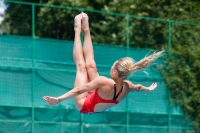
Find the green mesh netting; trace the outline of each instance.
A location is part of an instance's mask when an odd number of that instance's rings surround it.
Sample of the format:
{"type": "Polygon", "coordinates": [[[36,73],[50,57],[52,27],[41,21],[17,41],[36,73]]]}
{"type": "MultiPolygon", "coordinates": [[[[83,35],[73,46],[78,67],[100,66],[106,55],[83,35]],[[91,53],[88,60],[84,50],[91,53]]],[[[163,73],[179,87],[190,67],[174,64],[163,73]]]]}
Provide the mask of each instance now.
{"type": "MultiPolygon", "coordinates": [[[[28,37],[16,36],[8,36],[2,35],[0,38],[0,108],[0,133],[27,133],[31,132],[40,133],[77,133],[81,132],[88,133],[122,133],[126,132],[135,133],[165,133],[169,132],[176,133],[181,133],[187,131],[183,127],[188,126],[187,121],[184,121],[181,109],[178,107],[169,106],[169,102],[164,82],[157,70],[153,70],[154,66],[159,64],[162,60],[162,58],[158,60],[149,67],[148,68],[132,74],[129,79],[135,84],[139,83],[148,86],[153,82],[158,82],[158,88],[147,95],[141,92],[129,94],[127,98],[114,107],[102,113],[87,115],[82,115],[76,110],[72,99],[61,102],[58,106],[50,106],[41,98],[45,95],[58,96],[73,88],[73,84],[75,76],[75,68],[72,56],[73,42],[48,39],[33,39],[28,37]]],[[[109,77],[109,70],[114,61],[122,57],[127,56],[127,49],[124,47],[111,46],[111,45],[94,44],[95,58],[100,75],[103,75],[109,77]]],[[[129,49],[129,55],[137,61],[145,56],[149,51],[145,49],[129,49]]]]}

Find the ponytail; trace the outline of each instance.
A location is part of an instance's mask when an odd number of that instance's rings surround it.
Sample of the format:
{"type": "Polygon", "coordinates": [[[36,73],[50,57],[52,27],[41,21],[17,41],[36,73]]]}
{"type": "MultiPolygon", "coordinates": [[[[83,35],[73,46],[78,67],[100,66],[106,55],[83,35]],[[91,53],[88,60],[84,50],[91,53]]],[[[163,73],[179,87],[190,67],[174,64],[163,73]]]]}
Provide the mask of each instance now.
{"type": "Polygon", "coordinates": [[[144,58],[137,62],[132,65],[131,71],[135,71],[146,67],[152,62],[161,56],[164,51],[165,50],[158,52],[154,52],[152,55],[144,57],[144,58]]]}
{"type": "Polygon", "coordinates": [[[132,58],[128,57],[122,58],[117,61],[115,65],[115,67],[118,71],[118,75],[119,77],[124,79],[128,77],[131,72],[136,71],[143,68],[147,67],[148,65],[159,57],[163,55],[161,54],[165,51],[160,51],[158,52],[154,52],[152,55],[146,56],[144,58],[137,62],[135,62],[132,58]]]}

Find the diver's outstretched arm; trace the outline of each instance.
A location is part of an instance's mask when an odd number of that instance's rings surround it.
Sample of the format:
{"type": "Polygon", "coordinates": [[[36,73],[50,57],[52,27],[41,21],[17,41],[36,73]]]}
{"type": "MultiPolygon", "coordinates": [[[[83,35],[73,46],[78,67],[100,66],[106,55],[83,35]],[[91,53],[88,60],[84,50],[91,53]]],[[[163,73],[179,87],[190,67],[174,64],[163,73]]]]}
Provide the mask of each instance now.
{"type": "Polygon", "coordinates": [[[157,83],[154,83],[148,87],[146,87],[140,84],[134,84],[131,82],[127,80],[125,81],[128,83],[129,87],[129,91],[132,92],[139,91],[143,91],[148,92],[153,90],[157,87],[157,83]]]}
{"type": "Polygon", "coordinates": [[[96,78],[90,82],[84,85],[79,86],[74,88],[66,93],[58,97],[44,96],[43,99],[51,105],[55,105],[57,104],[61,101],[77,96],[85,92],[88,92],[100,87],[104,85],[106,84],[104,83],[108,83],[105,80],[105,78],[101,76],[100,76],[96,78]]]}

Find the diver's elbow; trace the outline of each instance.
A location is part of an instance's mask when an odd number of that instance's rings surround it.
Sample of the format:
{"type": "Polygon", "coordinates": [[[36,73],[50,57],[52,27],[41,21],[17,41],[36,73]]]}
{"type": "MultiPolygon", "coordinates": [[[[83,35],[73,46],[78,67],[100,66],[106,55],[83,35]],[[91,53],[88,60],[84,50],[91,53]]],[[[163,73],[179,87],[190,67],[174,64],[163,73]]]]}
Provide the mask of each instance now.
{"type": "Polygon", "coordinates": [[[75,90],[76,95],[79,95],[85,92],[83,87],[76,87],[75,90]]]}

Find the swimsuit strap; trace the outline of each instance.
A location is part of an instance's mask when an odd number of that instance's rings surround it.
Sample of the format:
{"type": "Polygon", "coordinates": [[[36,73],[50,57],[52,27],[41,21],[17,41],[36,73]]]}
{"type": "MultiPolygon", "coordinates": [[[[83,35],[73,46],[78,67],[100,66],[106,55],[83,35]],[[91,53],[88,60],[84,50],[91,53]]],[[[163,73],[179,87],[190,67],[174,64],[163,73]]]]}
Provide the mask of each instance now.
{"type": "Polygon", "coordinates": [[[120,91],[119,91],[117,95],[116,94],[116,84],[114,84],[114,95],[113,100],[116,100],[121,93],[123,89],[123,85],[122,87],[120,91]]]}

